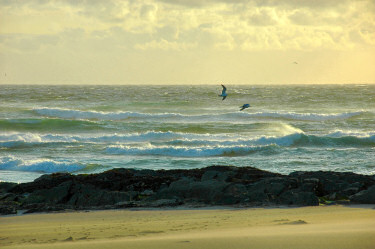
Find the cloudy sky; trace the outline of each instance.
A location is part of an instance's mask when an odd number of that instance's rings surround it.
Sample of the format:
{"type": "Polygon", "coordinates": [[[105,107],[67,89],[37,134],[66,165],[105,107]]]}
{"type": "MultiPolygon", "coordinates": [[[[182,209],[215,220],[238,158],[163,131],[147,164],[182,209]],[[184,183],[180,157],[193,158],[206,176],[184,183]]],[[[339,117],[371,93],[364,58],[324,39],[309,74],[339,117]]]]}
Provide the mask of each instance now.
{"type": "Polygon", "coordinates": [[[230,84],[375,83],[375,0],[182,0],[27,0],[0,0],[0,83],[7,84],[212,84],[223,82],[230,84]]]}

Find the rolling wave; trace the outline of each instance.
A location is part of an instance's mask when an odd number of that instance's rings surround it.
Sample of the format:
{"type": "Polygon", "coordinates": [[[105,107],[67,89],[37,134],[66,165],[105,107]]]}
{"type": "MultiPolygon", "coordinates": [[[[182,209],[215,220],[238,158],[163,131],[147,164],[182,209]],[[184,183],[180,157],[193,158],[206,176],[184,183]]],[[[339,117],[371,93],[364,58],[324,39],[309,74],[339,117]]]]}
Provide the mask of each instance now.
{"type": "Polygon", "coordinates": [[[106,153],[110,154],[131,155],[152,155],[165,156],[188,157],[230,156],[241,156],[257,152],[269,152],[272,148],[274,152],[278,152],[275,148],[290,147],[306,147],[310,146],[325,147],[375,147],[375,135],[367,137],[357,137],[349,136],[337,138],[335,137],[324,137],[297,133],[281,137],[263,137],[251,140],[223,141],[191,140],[175,140],[162,144],[151,143],[140,146],[118,145],[111,145],[106,148],[106,153]]]}
{"type": "Polygon", "coordinates": [[[331,114],[309,113],[284,112],[265,112],[249,113],[245,113],[245,117],[247,115],[253,117],[257,117],[276,118],[292,120],[311,121],[324,121],[328,120],[345,119],[351,118],[362,114],[365,112],[359,111],[357,112],[350,112],[331,114]]]}
{"type": "Polygon", "coordinates": [[[81,131],[99,129],[103,127],[103,125],[99,123],[94,121],[84,120],[76,120],[56,118],[44,118],[38,119],[32,118],[34,119],[0,119],[0,130],[12,130],[25,131],[29,130],[32,131],[39,130],[44,131],[75,130],[83,130],[81,131]]]}
{"type": "Polygon", "coordinates": [[[18,171],[41,172],[45,173],[68,172],[73,172],[78,171],[84,168],[85,166],[78,163],[74,163],[62,162],[51,160],[46,159],[30,160],[23,160],[17,159],[13,157],[5,157],[0,159],[0,170],[18,171]]]}
{"type": "Polygon", "coordinates": [[[106,152],[109,154],[126,155],[149,155],[158,156],[181,157],[201,157],[224,156],[244,156],[253,153],[257,152],[270,151],[277,150],[277,146],[272,145],[264,146],[223,146],[189,147],[167,146],[154,146],[150,145],[146,147],[137,147],[125,146],[119,145],[121,146],[111,146],[106,148],[106,152]]]}
{"type": "Polygon", "coordinates": [[[135,112],[110,112],[88,111],[84,111],[68,109],[56,108],[37,108],[32,110],[39,115],[43,116],[70,119],[81,119],[88,120],[86,119],[99,120],[122,120],[130,118],[166,118],[171,117],[182,116],[180,114],[168,113],[163,113],[151,114],[135,112]]]}
{"type": "Polygon", "coordinates": [[[157,119],[166,118],[187,121],[212,121],[223,120],[232,121],[235,119],[263,118],[274,119],[299,120],[304,121],[321,121],[341,119],[348,119],[366,113],[362,111],[331,114],[309,113],[283,112],[257,112],[253,113],[249,112],[234,112],[219,114],[186,115],[177,113],[156,113],[124,112],[109,112],[87,111],[57,108],[37,108],[33,110],[36,114],[47,117],[70,119],[97,120],[123,120],[131,118],[146,119],[157,119]]]}
{"type": "Polygon", "coordinates": [[[259,146],[276,145],[284,147],[299,146],[354,147],[375,147],[375,135],[371,133],[364,133],[360,136],[346,135],[340,136],[336,133],[321,136],[315,135],[309,135],[299,132],[281,136],[264,136],[250,137],[246,135],[220,134],[202,134],[171,132],[159,132],[151,131],[144,133],[116,134],[111,135],[103,134],[98,136],[92,135],[67,135],[45,134],[26,133],[0,134],[0,148],[16,148],[55,144],[85,144],[88,146],[91,144],[102,144],[107,146],[128,145],[132,146],[140,144],[141,146],[148,145],[157,146],[196,147],[225,146],[223,147],[240,146],[259,146]]]}

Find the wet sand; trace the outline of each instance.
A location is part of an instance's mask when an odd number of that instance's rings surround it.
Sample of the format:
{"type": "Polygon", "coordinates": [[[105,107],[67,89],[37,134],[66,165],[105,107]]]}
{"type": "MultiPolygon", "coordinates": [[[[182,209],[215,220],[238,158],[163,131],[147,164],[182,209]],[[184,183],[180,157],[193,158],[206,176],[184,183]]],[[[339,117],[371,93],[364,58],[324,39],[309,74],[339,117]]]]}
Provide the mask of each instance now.
{"type": "Polygon", "coordinates": [[[253,209],[238,209],[188,210],[122,210],[36,214],[7,217],[0,217],[0,247],[5,248],[133,248],[226,248],[274,248],[375,248],[375,209],[371,206],[357,206],[353,207],[333,206],[318,206],[320,207],[253,209]]]}

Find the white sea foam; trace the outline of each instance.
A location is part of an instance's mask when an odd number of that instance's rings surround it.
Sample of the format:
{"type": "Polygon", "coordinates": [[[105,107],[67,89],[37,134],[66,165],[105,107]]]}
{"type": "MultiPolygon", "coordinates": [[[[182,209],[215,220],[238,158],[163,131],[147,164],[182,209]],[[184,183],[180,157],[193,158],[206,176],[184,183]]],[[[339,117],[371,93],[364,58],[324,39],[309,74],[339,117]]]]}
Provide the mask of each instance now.
{"type": "Polygon", "coordinates": [[[110,146],[105,149],[108,154],[133,155],[146,155],[178,157],[201,157],[224,156],[237,156],[246,155],[253,152],[270,149],[268,145],[267,147],[261,146],[217,146],[195,147],[168,146],[154,146],[150,145],[143,147],[137,147],[125,146],[119,145],[121,146],[110,146]]]}
{"type": "Polygon", "coordinates": [[[343,119],[347,119],[356,116],[360,115],[364,112],[360,111],[358,112],[350,112],[331,114],[309,113],[284,112],[268,112],[246,113],[241,114],[246,117],[246,116],[251,117],[258,117],[277,118],[294,120],[315,121],[323,121],[328,120],[343,119]]]}
{"type": "Polygon", "coordinates": [[[122,144],[145,143],[160,144],[177,145],[182,144],[188,146],[202,145],[209,146],[221,146],[260,145],[277,144],[281,146],[290,146],[295,140],[300,138],[300,133],[294,133],[284,136],[277,137],[275,136],[252,136],[228,134],[201,134],[174,132],[153,132],[140,133],[120,134],[109,135],[107,134],[97,135],[64,135],[20,133],[14,134],[0,134],[0,147],[11,148],[25,146],[30,146],[51,143],[80,143],[103,144],[122,144]]]}
{"type": "Polygon", "coordinates": [[[47,134],[25,133],[6,133],[0,134],[0,147],[8,147],[6,148],[16,147],[22,145],[31,145],[47,143],[132,143],[136,142],[159,141],[166,141],[176,139],[186,138],[190,139],[206,137],[217,137],[219,136],[214,136],[202,134],[191,134],[175,132],[157,132],[152,131],[148,132],[142,133],[118,134],[109,135],[111,134],[94,135],[92,134],[86,135],[71,135],[67,134],[65,135],[47,134]]]}
{"type": "Polygon", "coordinates": [[[83,169],[85,165],[81,165],[77,163],[63,162],[56,161],[47,159],[25,160],[17,159],[13,157],[4,157],[0,159],[0,170],[17,171],[43,172],[45,173],[66,172],[74,172],[83,169]]]}
{"type": "Polygon", "coordinates": [[[18,133],[16,134],[0,134],[0,147],[7,148],[13,148],[53,143],[61,143],[66,145],[73,144],[95,144],[107,146],[114,145],[120,145],[149,144],[157,146],[177,146],[196,147],[219,146],[262,146],[275,144],[276,145],[285,147],[297,145],[304,146],[325,145],[338,146],[344,144],[348,146],[371,146],[375,141],[375,133],[361,133],[357,132],[353,133],[338,131],[325,135],[308,135],[297,129],[289,129],[296,132],[286,135],[274,136],[259,136],[243,134],[201,134],[174,132],[153,132],[107,135],[109,134],[95,135],[65,135],[18,133]]]}
{"type": "Polygon", "coordinates": [[[233,121],[234,119],[253,118],[261,118],[259,117],[278,119],[300,120],[311,121],[320,121],[340,119],[346,119],[363,114],[362,111],[355,112],[335,113],[331,114],[309,113],[283,112],[275,112],[269,111],[250,113],[252,112],[234,112],[219,114],[186,115],[177,113],[151,113],[129,112],[109,112],[87,111],[58,108],[36,108],[32,110],[39,115],[49,117],[53,117],[69,119],[82,119],[105,120],[122,120],[130,118],[158,119],[163,118],[172,118],[184,121],[185,122],[200,121],[212,121],[219,120],[226,121],[224,120],[233,121]]]}
{"type": "Polygon", "coordinates": [[[369,132],[357,130],[335,130],[326,135],[328,137],[335,137],[337,138],[349,136],[358,137],[360,138],[371,137],[375,135],[375,131],[369,132]]]}
{"type": "Polygon", "coordinates": [[[36,108],[32,110],[40,115],[49,117],[53,117],[71,119],[83,119],[106,120],[121,120],[131,118],[153,118],[151,117],[159,118],[163,118],[180,116],[179,114],[169,113],[160,113],[152,114],[133,112],[109,112],[87,111],[77,110],[58,108],[36,108]]]}
{"type": "Polygon", "coordinates": [[[142,155],[158,155],[171,156],[196,157],[228,155],[244,155],[256,151],[260,151],[269,149],[269,146],[291,146],[302,137],[302,133],[295,133],[286,136],[278,137],[267,137],[263,136],[258,138],[244,139],[213,140],[207,139],[179,139],[173,140],[163,143],[145,143],[141,145],[134,146],[128,145],[111,145],[106,148],[106,152],[110,154],[142,155]]]}

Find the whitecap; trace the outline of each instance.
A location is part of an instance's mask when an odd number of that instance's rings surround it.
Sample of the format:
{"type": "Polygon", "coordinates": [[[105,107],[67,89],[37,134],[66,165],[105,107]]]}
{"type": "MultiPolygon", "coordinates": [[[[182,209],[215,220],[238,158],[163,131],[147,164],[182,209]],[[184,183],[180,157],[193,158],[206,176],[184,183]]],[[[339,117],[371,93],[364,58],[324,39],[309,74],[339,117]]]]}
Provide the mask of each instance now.
{"type": "Polygon", "coordinates": [[[17,171],[43,172],[45,173],[68,172],[73,172],[78,171],[84,168],[84,165],[77,163],[58,161],[47,159],[39,159],[25,160],[17,159],[13,157],[4,157],[0,159],[0,170],[17,171]]]}

